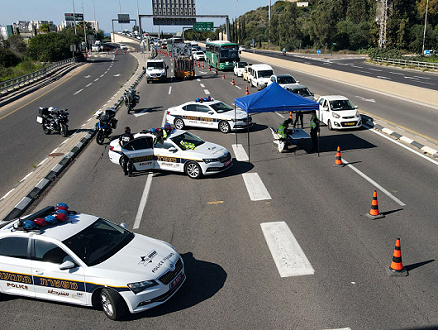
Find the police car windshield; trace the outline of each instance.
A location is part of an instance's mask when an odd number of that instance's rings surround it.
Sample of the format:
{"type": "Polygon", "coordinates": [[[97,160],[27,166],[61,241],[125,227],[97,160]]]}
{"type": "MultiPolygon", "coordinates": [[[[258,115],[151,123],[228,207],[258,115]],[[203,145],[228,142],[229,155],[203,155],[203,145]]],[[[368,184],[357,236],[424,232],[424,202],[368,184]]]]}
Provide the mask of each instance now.
{"type": "Polygon", "coordinates": [[[352,103],[348,100],[337,100],[335,101],[330,101],[330,104],[333,111],[352,110],[354,110],[355,109],[352,103]]]}
{"type": "Polygon", "coordinates": [[[222,113],[227,112],[232,110],[234,109],[230,106],[222,102],[218,102],[210,105],[217,113],[222,113]]]}
{"type": "Polygon", "coordinates": [[[171,139],[176,145],[180,146],[182,141],[186,143],[190,143],[194,144],[195,147],[197,147],[205,143],[203,140],[196,136],[188,132],[185,132],[181,134],[171,138],[171,139]]]}
{"type": "Polygon", "coordinates": [[[106,260],[115,254],[130,242],[134,238],[134,234],[113,223],[101,218],[98,219],[98,220],[88,227],[71,237],[62,242],[75,253],[83,262],[89,266],[92,266],[100,263],[106,260]]]}

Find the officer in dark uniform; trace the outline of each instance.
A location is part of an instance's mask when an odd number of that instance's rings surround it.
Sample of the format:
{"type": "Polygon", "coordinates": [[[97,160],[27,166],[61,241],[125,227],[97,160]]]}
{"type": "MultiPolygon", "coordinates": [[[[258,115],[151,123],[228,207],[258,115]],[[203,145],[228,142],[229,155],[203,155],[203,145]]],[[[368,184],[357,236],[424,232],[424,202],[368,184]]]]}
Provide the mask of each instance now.
{"type": "MultiPolygon", "coordinates": [[[[134,139],[134,137],[131,133],[131,131],[130,127],[125,127],[125,133],[120,136],[119,139],[119,144],[122,148],[128,143],[134,139]]],[[[127,156],[123,154],[124,159],[123,166],[124,174],[127,175],[129,174],[129,178],[133,176],[132,172],[133,168],[133,164],[132,163],[127,156]]]]}
{"type": "Polygon", "coordinates": [[[318,118],[317,117],[316,112],[314,109],[311,113],[310,125],[311,131],[310,129],[310,134],[312,141],[312,148],[311,152],[319,152],[318,137],[318,136],[320,129],[320,122],[318,118]]]}

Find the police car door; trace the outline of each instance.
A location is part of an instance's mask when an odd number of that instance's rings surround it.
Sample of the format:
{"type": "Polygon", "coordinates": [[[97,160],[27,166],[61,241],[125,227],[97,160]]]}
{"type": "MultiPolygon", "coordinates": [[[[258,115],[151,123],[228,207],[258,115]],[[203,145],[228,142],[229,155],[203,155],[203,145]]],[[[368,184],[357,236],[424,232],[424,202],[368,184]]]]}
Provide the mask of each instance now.
{"type": "Polygon", "coordinates": [[[29,238],[27,237],[17,237],[11,236],[9,237],[4,237],[0,239],[0,291],[4,293],[31,297],[35,297],[35,292],[32,279],[31,266],[31,261],[28,254],[29,238]]]}
{"type": "Polygon", "coordinates": [[[200,122],[199,119],[199,113],[197,110],[197,104],[191,103],[183,107],[184,112],[184,116],[183,116],[185,124],[188,126],[198,127],[202,127],[200,122]]]}
{"type": "Polygon", "coordinates": [[[215,123],[217,128],[217,121],[213,120],[216,118],[214,118],[215,112],[207,106],[202,104],[198,104],[197,107],[197,111],[199,118],[200,126],[203,127],[212,128],[215,123]]]}
{"type": "Polygon", "coordinates": [[[154,147],[154,154],[156,161],[156,168],[172,171],[183,172],[183,165],[181,161],[181,150],[175,147],[173,143],[168,139],[161,143],[157,142],[154,147]]]}
{"type": "Polygon", "coordinates": [[[53,242],[36,238],[32,240],[32,273],[34,281],[36,298],[66,302],[75,304],[86,305],[87,299],[85,289],[85,281],[84,270],[75,259],[71,256],[60,246],[53,242]],[[70,266],[66,267],[66,261],[71,261],[70,266]]]}
{"type": "Polygon", "coordinates": [[[151,137],[147,136],[143,136],[135,139],[126,144],[122,149],[122,153],[130,159],[133,164],[135,169],[139,171],[144,170],[153,169],[155,166],[153,145],[153,141],[151,137]]]}

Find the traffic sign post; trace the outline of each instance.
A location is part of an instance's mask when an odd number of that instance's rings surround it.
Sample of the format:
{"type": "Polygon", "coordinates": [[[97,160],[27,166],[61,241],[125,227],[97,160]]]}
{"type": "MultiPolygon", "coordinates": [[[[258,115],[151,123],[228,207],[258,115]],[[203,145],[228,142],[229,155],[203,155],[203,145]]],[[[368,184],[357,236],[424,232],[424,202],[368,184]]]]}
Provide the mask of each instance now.
{"type": "Polygon", "coordinates": [[[213,22],[197,22],[197,23],[193,25],[193,31],[199,32],[206,31],[214,31],[214,29],[213,22]]]}

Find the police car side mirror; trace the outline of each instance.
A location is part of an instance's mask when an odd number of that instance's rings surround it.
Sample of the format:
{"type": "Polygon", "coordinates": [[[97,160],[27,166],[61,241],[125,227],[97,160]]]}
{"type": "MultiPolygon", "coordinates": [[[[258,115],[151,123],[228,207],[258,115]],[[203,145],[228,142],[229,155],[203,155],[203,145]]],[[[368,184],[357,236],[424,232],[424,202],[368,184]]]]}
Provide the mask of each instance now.
{"type": "Polygon", "coordinates": [[[297,85],[300,81],[296,80],[297,85]]]}
{"type": "Polygon", "coordinates": [[[322,110],[327,111],[328,111],[328,107],[323,107],[322,110]]]}
{"type": "Polygon", "coordinates": [[[215,113],[213,111],[209,111],[208,113],[209,115],[213,115],[215,113]]]}
{"type": "Polygon", "coordinates": [[[171,147],[167,150],[171,152],[175,152],[178,150],[174,147],[171,147]]]}
{"type": "Polygon", "coordinates": [[[78,266],[75,263],[70,260],[66,260],[66,261],[62,263],[59,267],[60,270],[64,270],[76,268],[78,266]]]}

